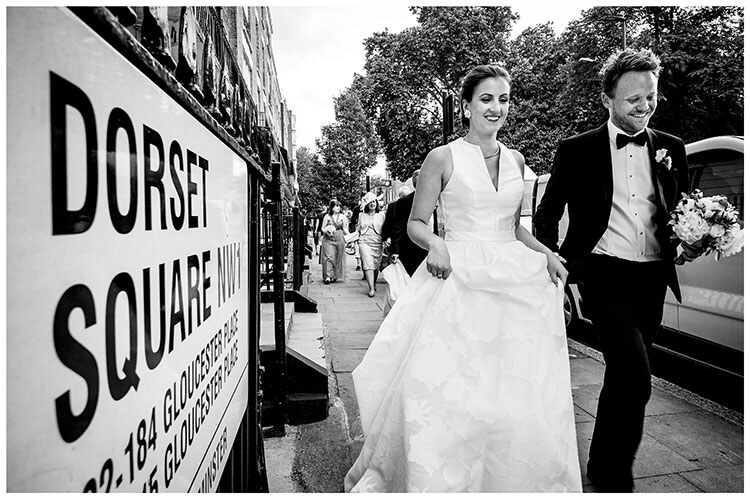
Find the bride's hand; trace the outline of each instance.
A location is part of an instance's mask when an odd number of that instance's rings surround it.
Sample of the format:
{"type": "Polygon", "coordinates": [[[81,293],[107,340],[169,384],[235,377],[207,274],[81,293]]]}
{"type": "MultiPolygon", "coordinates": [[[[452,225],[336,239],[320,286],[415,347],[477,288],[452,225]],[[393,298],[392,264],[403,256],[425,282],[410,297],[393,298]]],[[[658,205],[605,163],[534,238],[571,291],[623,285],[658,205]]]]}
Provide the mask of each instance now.
{"type": "Polygon", "coordinates": [[[558,279],[562,282],[562,286],[564,286],[568,276],[568,272],[562,263],[561,258],[551,252],[546,253],[547,261],[547,269],[550,275],[552,282],[556,285],[558,285],[558,279]]]}
{"type": "Polygon", "coordinates": [[[443,240],[439,238],[435,238],[435,240],[430,244],[428,254],[426,260],[426,266],[428,271],[431,275],[440,279],[447,279],[452,272],[452,268],[450,262],[450,257],[447,246],[443,240]]]}

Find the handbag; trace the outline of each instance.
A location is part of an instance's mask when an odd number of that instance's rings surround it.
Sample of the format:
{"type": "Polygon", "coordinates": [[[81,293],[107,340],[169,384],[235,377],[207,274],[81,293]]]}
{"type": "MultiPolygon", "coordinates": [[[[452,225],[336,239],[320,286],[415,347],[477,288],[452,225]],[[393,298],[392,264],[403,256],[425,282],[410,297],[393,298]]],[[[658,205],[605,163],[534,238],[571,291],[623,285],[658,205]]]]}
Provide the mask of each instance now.
{"type": "Polygon", "coordinates": [[[357,242],[359,239],[359,233],[357,232],[351,232],[353,233],[345,234],[344,236],[345,242],[347,245],[351,243],[357,242]]]}

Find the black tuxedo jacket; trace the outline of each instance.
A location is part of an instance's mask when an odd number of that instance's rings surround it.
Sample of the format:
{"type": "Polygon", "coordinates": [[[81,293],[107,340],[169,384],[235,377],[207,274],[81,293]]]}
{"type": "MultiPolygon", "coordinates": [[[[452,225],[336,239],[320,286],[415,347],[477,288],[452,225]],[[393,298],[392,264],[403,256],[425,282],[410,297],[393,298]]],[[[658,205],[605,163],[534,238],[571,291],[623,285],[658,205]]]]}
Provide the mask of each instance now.
{"type": "Polygon", "coordinates": [[[414,191],[394,202],[394,221],[391,236],[391,253],[397,253],[406,271],[411,277],[427,255],[427,251],[415,244],[408,235],[407,230],[407,226],[414,199],[414,191]]]}
{"type": "MultiPolygon", "coordinates": [[[[570,284],[576,282],[587,259],[607,228],[613,200],[613,179],[608,130],[606,123],[601,127],[561,141],[555,154],[550,177],[542,200],[533,218],[536,238],[541,242],[567,260],[570,284]],[[558,249],[559,222],[567,203],[569,216],[569,227],[564,240],[558,249]]],[[[657,201],[656,225],[657,229],[656,236],[662,248],[661,256],[668,268],[667,283],[677,299],[682,300],[673,261],[678,241],[671,239],[670,214],[681,197],[681,193],[689,191],[686,151],[683,141],[677,137],[647,128],[647,143],[657,201]],[[665,149],[672,160],[672,166],[670,170],[655,160],[656,150],[665,149]]]]}
{"type": "MultiPolygon", "coordinates": [[[[384,242],[388,238],[393,236],[393,229],[395,220],[395,216],[396,200],[387,205],[386,209],[386,213],[382,227],[381,232],[381,236],[384,242]]],[[[394,251],[389,250],[390,254],[394,251]]]]}
{"type": "Polygon", "coordinates": [[[361,209],[359,203],[352,211],[352,216],[349,222],[348,228],[350,233],[354,233],[356,230],[358,220],[361,209]]]}

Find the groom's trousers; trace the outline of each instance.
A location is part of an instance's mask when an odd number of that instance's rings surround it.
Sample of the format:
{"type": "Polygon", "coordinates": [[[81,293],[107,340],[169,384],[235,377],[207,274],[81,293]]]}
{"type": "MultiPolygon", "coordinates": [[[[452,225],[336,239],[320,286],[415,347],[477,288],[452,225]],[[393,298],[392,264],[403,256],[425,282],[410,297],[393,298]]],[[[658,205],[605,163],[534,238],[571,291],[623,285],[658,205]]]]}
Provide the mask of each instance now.
{"type": "Polygon", "coordinates": [[[615,491],[630,491],[633,485],[632,466],[642,436],[646,405],[651,395],[651,374],[648,351],[660,326],[666,290],[666,266],[664,262],[634,262],[607,256],[592,254],[587,260],[579,281],[579,289],[589,316],[592,321],[606,365],[603,385],[599,399],[594,430],[589,454],[588,475],[597,486],[603,484],[615,491]]]}

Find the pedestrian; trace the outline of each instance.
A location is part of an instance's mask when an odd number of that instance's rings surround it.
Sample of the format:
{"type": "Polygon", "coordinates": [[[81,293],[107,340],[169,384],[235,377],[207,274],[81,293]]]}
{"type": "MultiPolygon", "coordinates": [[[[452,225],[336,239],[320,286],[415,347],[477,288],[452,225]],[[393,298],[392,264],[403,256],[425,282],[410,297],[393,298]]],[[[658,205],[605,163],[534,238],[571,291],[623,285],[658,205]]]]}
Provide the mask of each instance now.
{"type": "Polygon", "coordinates": [[[359,235],[359,252],[361,260],[361,265],[366,277],[369,297],[374,297],[376,289],[376,283],[380,266],[383,248],[382,235],[382,228],[385,216],[384,212],[380,211],[376,195],[369,191],[362,199],[360,205],[361,209],[357,223],[357,231],[359,235]]]}
{"type": "Polygon", "coordinates": [[[382,234],[385,253],[391,254],[390,246],[392,242],[391,237],[392,239],[394,225],[395,221],[396,201],[411,193],[412,191],[408,186],[404,185],[398,188],[398,199],[386,204],[385,217],[382,229],[382,234]]]}
{"type": "Polygon", "coordinates": [[[329,284],[336,281],[345,279],[345,244],[344,235],[349,233],[346,217],[341,212],[341,203],[334,199],[330,201],[328,210],[323,218],[322,223],[321,262],[322,263],[324,284],[329,284]]]}
{"type": "MultiPolygon", "coordinates": [[[[680,301],[680,292],[675,268],[676,242],[670,241],[668,221],[681,193],[689,190],[685,145],[680,138],[646,127],[657,106],[660,61],[651,51],[626,49],[612,55],[603,65],[601,101],[609,114],[609,120],[597,128],[561,141],[555,155],[547,188],[533,220],[539,240],[567,261],[570,282],[576,282],[590,314],[606,365],[587,466],[587,475],[599,492],[633,492],[632,467],[642,435],[646,405],[651,394],[651,373],[648,352],[661,321],[667,286],[680,301]],[[569,212],[569,227],[563,244],[558,248],[558,226],[566,204],[569,212]],[[672,159],[671,170],[657,162],[655,157],[658,150],[665,150],[672,159]]],[[[689,261],[698,255],[695,247],[682,248],[689,261]]]]}
{"type": "Polygon", "coordinates": [[[462,81],[461,104],[468,130],[467,135],[430,151],[422,165],[408,225],[408,236],[428,252],[381,326],[353,376],[364,435],[362,451],[345,479],[345,490],[373,492],[523,492],[581,491],[568,356],[563,314],[564,283],[567,273],[559,259],[518,223],[523,189],[523,156],[497,141],[497,134],[508,115],[511,79],[505,69],[490,64],[473,68],[462,81]],[[434,234],[429,220],[439,200],[444,222],[445,240],[434,234]]]}
{"type": "MultiPolygon", "coordinates": [[[[352,233],[356,232],[357,222],[359,218],[360,209],[360,204],[358,204],[353,208],[352,215],[349,219],[349,232],[352,233]]],[[[354,249],[354,255],[356,263],[355,270],[359,271],[362,270],[360,257],[359,248],[358,244],[354,243],[353,245],[354,249]]],[[[363,270],[362,273],[362,280],[366,280],[366,276],[363,270]]],[[[365,194],[365,192],[360,192],[360,200],[365,194]]]]}
{"type": "MultiPolygon", "coordinates": [[[[427,256],[427,251],[414,243],[407,233],[407,226],[415,195],[413,191],[394,201],[394,218],[392,231],[390,237],[390,242],[388,247],[390,255],[391,261],[400,260],[408,274],[411,276],[427,256]]],[[[420,169],[416,169],[411,178],[415,189],[418,183],[420,169]]],[[[430,226],[434,228],[434,213],[430,226]]]]}
{"type": "Polygon", "coordinates": [[[313,234],[315,249],[315,253],[319,256],[318,263],[323,263],[320,257],[322,230],[322,223],[323,219],[327,213],[327,208],[322,208],[320,212],[316,214],[313,223],[313,234]]]}

